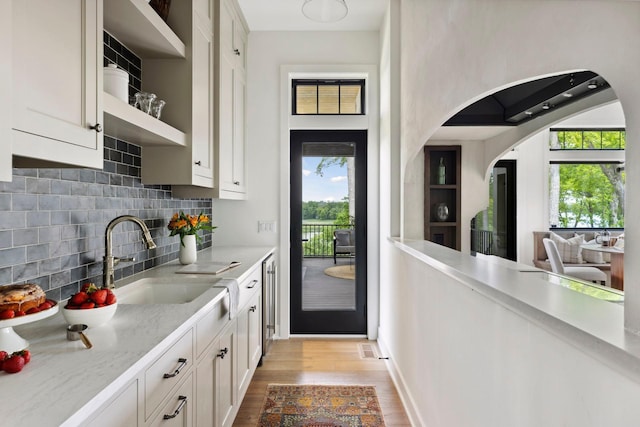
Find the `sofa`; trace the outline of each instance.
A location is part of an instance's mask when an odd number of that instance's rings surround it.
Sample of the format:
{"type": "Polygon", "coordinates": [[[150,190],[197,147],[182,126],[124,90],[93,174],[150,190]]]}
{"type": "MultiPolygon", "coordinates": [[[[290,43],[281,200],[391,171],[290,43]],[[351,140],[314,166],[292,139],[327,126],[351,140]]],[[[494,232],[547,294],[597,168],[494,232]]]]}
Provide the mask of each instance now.
{"type": "MultiPolygon", "coordinates": [[[[533,264],[537,267],[551,272],[551,266],[549,262],[543,242],[543,238],[550,238],[551,231],[533,231],[533,253],[534,255],[533,264]]],[[[609,275],[611,266],[607,254],[601,254],[602,256],[593,253],[594,251],[589,252],[593,252],[587,256],[583,253],[583,263],[576,263],[564,262],[564,266],[591,266],[599,268],[609,275]],[[592,262],[594,259],[602,257],[602,262],[592,262]]],[[[578,234],[583,236],[585,242],[593,240],[598,232],[587,230],[553,230],[554,233],[565,239],[569,239],[578,234]]],[[[612,231],[610,236],[616,237],[623,233],[621,231],[612,231]]]]}

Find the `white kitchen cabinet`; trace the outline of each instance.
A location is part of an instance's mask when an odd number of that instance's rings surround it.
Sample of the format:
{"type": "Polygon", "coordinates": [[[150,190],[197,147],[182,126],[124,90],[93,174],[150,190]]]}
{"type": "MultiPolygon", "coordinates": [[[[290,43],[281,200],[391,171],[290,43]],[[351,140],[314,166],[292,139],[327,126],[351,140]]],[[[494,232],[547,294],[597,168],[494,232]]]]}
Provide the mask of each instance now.
{"type": "Polygon", "coordinates": [[[238,408],[236,384],[235,351],[237,343],[236,332],[236,322],[234,318],[213,342],[197,365],[196,370],[196,425],[223,427],[224,426],[231,426],[238,408]]]}
{"type": "Polygon", "coordinates": [[[119,392],[113,399],[88,421],[83,423],[82,426],[99,427],[104,427],[123,426],[134,427],[138,425],[138,380],[136,379],[119,392]]]}
{"type": "MultiPolygon", "coordinates": [[[[4,55],[4,60],[0,62],[0,98],[7,100],[11,99],[12,65],[11,57],[12,45],[12,0],[0,0],[0,9],[3,13],[0,17],[0,50],[4,55]]],[[[11,129],[12,123],[11,106],[9,102],[1,102],[0,107],[0,148],[0,181],[12,181],[12,176],[11,129]]]]}
{"type": "Polygon", "coordinates": [[[256,284],[257,289],[242,312],[239,313],[237,321],[237,335],[238,339],[237,352],[237,357],[238,373],[237,377],[238,387],[238,400],[241,401],[245,394],[249,386],[251,379],[261,357],[261,341],[262,296],[260,283],[256,284]]]}
{"type": "Polygon", "coordinates": [[[198,0],[197,4],[190,1],[174,2],[169,16],[171,27],[186,44],[186,60],[182,61],[159,59],[151,59],[143,61],[143,86],[157,88],[157,95],[171,100],[163,111],[162,117],[179,129],[184,129],[187,135],[187,147],[157,146],[142,146],[142,181],[146,184],[170,184],[178,186],[194,186],[208,188],[214,187],[214,153],[214,48],[212,15],[201,15],[200,11],[210,14],[211,10],[198,0]]]}
{"type": "Polygon", "coordinates": [[[193,374],[191,371],[186,377],[181,385],[170,397],[160,412],[152,422],[147,425],[154,427],[160,426],[165,427],[189,427],[199,425],[194,423],[194,400],[195,392],[193,382],[193,374]]]}
{"type": "Polygon", "coordinates": [[[215,59],[214,134],[214,186],[212,190],[194,187],[174,187],[173,192],[179,197],[212,197],[222,199],[246,199],[247,187],[245,166],[246,126],[246,68],[247,30],[240,13],[229,0],[215,0],[215,59]]]}
{"type": "Polygon", "coordinates": [[[46,0],[14,0],[12,4],[12,98],[12,152],[15,166],[37,166],[57,163],[84,167],[103,168],[102,71],[103,55],[102,42],[102,0],[72,0],[61,2],[46,0]]]}

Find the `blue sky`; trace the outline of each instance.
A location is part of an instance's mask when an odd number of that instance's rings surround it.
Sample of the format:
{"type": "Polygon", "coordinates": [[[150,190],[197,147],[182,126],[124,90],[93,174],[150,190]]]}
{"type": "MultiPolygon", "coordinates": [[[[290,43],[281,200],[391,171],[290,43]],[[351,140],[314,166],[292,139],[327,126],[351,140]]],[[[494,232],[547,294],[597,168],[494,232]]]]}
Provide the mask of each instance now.
{"type": "Polygon", "coordinates": [[[315,173],[317,166],[322,157],[303,157],[303,201],[339,201],[348,196],[347,169],[345,164],[342,168],[338,165],[332,165],[324,169],[324,173],[322,177],[315,173]]]}

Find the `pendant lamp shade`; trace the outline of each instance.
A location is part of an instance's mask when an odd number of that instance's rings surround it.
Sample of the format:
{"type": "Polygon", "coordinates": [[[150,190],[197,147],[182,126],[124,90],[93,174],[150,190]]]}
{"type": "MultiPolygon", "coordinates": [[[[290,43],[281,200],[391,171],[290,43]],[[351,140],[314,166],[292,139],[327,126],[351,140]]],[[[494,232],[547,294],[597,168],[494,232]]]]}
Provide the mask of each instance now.
{"type": "Polygon", "coordinates": [[[348,9],[345,0],[304,0],[302,11],[307,18],[314,21],[326,23],[339,21],[347,15],[348,9]]]}

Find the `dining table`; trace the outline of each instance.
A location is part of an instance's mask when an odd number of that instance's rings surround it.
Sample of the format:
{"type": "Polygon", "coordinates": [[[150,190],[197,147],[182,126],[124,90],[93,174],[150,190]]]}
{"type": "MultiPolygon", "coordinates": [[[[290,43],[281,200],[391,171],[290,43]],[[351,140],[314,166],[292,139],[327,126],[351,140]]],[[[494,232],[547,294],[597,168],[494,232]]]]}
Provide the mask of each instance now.
{"type": "Polygon", "coordinates": [[[584,250],[590,250],[610,254],[610,265],[611,287],[620,290],[624,290],[624,246],[606,246],[596,243],[588,243],[580,246],[584,250]]]}

